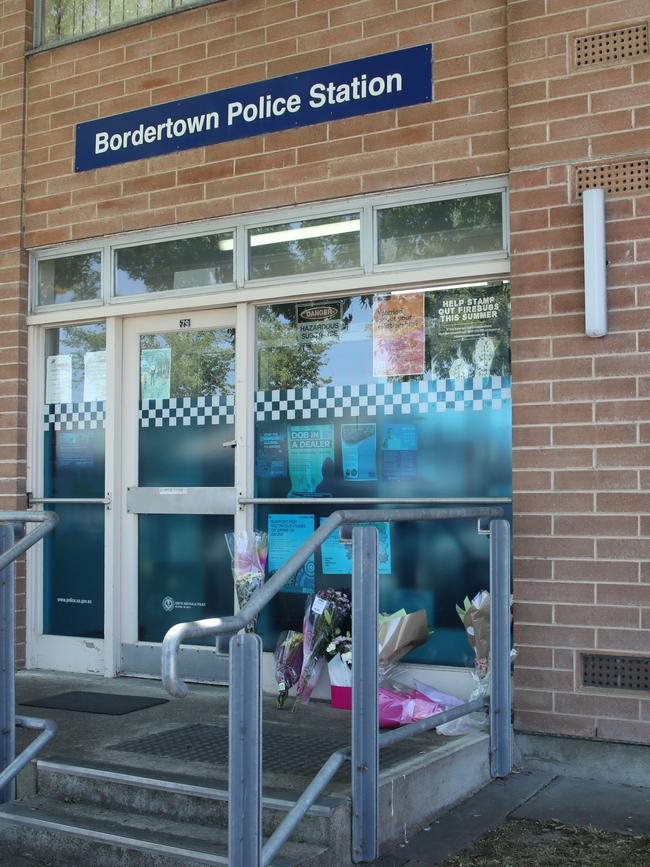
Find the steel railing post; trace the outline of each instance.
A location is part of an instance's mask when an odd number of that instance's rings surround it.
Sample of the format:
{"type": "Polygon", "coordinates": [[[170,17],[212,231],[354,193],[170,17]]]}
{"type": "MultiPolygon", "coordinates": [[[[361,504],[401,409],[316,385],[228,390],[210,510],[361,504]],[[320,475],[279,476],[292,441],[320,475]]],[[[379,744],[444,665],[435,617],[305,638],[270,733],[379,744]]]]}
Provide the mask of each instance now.
{"type": "MultiPolygon", "coordinates": [[[[14,579],[15,566],[13,562],[0,573],[0,687],[2,699],[0,701],[0,772],[8,767],[15,759],[15,619],[14,579]]],[[[0,524],[0,553],[7,552],[14,542],[14,532],[12,524],[0,524]]],[[[0,803],[5,803],[15,798],[15,779],[11,779],[0,791],[0,803]]]]}
{"type": "Polygon", "coordinates": [[[511,626],[510,621],[511,587],[510,565],[511,561],[510,542],[510,526],[506,520],[492,520],[490,524],[490,586],[491,608],[490,650],[491,670],[490,731],[491,771],[492,777],[504,777],[510,774],[512,769],[511,676],[511,626]]]}
{"type": "Polygon", "coordinates": [[[230,640],[229,769],[229,867],[261,867],[262,827],[262,770],[261,765],[262,729],[261,680],[261,658],[262,648],[260,636],[250,633],[239,633],[230,640]]]}
{"type": "Polygon", "coordinates": [[[377,528],[372,526],[357,526],[352,530],[352,607],[352,638],[353,642],[352,661],[352,753],[352,859],[354,863],[374,861],[378,853],[378,785],[379,763],[378,714],[378,589],[377,528]]]}

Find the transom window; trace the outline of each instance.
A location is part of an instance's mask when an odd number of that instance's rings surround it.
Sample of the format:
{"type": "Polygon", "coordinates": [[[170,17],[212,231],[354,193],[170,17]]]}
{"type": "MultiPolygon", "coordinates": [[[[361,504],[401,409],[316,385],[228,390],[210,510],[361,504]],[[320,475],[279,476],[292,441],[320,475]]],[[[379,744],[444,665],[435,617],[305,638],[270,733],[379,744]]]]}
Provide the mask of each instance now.
{"type": "Polygon", "coordinates": [[[93,304],[141,298],[150,293],[193,294],[310,281],[405,272],[432,266],[507,258],[505,187],[501,182],[480,181],[471,185],[451,185],[443,190],[411,192],[344,202],[338,211],[323,205],[274,211],[264,222],[258,214],[207,222],[193,233],[185,227],[172,227],[139,234],[137,243],[123,237],[92,242],[33,253],[36,267],[32,269],[32,310],[59,305],[93,304]]]}
{"type": "Polygon", "coordinates": [[[40,34],[39,45],[49,45],[86,35],[195,4],[201,0],[40,0],[40,34]]]}

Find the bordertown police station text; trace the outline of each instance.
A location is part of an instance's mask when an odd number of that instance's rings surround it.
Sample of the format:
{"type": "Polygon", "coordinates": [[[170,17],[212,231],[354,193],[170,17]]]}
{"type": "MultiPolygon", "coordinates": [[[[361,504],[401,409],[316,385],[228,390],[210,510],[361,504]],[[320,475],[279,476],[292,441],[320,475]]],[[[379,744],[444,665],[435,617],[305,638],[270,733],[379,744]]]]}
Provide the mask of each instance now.
{"type": "Polygon", "coordinates": [[[76,126],[75,171],[83,171],[185,149],[208,146],[222,142],[413,105],[432,101],[432,45],[422,45],[240,86],[81,123],[76,126]]]}

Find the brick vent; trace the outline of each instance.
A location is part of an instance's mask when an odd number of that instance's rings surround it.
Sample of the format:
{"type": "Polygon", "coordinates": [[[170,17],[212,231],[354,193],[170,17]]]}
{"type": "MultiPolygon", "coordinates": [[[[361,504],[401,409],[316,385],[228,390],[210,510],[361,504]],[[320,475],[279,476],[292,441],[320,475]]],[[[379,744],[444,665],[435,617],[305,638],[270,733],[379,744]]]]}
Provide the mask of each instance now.
{"type": "Polygon", "coordinates": [[[576,198],[580,199],[584,190],[592,188],[603,188],[608,196],[650,190],[650,160],[644,160],[629,161],[577,167],[575,173],[575,186],[576,198]]]}
{"type": "Polygon", "coordinates": [[[605,688],[617,688],[631,690],[650,691],[650,657],[620,656],[600,654],[582,654],[582,680],[583,686],[591,686],[605,688]]]}
{"type": "Polygon", "coordinates": [[[622,62],[649,54],[648,35],[648,26],[646,22],[632,26],[611,31],[596,33],[574,37],[574,64],[575,68],[589,67],[622,62]]]}

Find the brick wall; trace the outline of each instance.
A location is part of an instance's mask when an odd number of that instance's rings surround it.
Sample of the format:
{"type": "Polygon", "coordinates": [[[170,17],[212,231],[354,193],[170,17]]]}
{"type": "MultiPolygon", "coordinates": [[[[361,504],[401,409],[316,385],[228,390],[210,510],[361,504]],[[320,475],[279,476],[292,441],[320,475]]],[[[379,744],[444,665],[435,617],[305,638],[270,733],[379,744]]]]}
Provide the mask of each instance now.
{"type": "Polygon", "coordinates": [[[574,170],[577,165],[647,159],[650,154],[650,55],[574,70],[571,60],[574,34],[616,30],[649,18],[646,1],[587,3],[582,0],[527,0],[509,3],[509,92],[513,298],[515,626],[519,657],[516,673],[516,726],[521,730],[650,743],[650,701],[634,693],[580,687],[579,651],[650,654],[650,492],[650,189],[606,195],[609,334],[600,340],[584,337],[582,281],[582,204],[575,197],[574,170]]]}
{"type": "MultiPolygon", "coordinates": [[[[2,26],[0,36],[0,509],[24,508],[26,453],[26,379],[27,343],[25,326],[27,267],[26,257],[22,249],[22,206],[23,100],[25,77],[24,53],[31,41],[31,14],[26,13],[24,0],[0,0],[0,19],[2,26]]],[[[17,662],[23,664],[25,652],[25,585],[23,564],[18,564],[16,590],[17,662]]]]}
{"type": "Polygon", "coordinates": [[[356,0],[332,0],[325,4],[316,0],[225,0],[34,55],[28,61],[26,199],[26,245],[41,246],[79,238],[356,194],[507,172],[505,0],[356,0]],[[432,42],[436,59],[434,103],[193,150],[75,175],[73,171],[74,123],[354,58],[432,42]]]}

